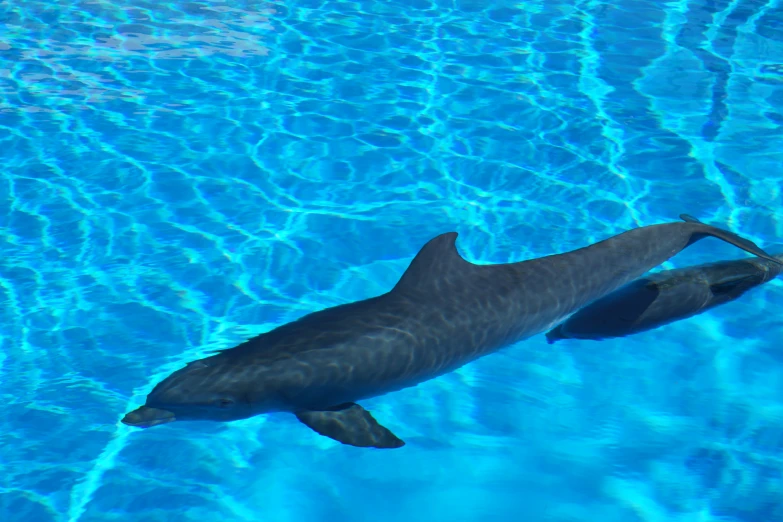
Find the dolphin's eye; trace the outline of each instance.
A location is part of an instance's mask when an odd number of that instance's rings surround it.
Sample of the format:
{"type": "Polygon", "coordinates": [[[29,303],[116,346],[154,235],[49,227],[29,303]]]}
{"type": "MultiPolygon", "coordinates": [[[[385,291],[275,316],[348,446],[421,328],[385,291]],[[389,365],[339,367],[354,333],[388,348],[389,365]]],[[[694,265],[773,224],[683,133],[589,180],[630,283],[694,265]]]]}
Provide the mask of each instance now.
{"type": "Polygon", "coordinates": [[[230,406],[234,404],[234,400],[227,398],[221,398],[219,399],[218,399],[217,403],[221,408],[225,408],[230,406]]]}

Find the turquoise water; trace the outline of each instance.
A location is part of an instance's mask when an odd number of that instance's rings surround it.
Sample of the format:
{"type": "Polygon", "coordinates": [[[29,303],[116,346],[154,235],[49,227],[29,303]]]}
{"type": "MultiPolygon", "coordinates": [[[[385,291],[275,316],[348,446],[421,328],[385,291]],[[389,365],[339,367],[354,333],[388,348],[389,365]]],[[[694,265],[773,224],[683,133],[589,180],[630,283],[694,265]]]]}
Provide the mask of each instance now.
{"type": "MultiPolygon", "coordinates": [[[[713,312],[624,340],[547,344],[542,334],[426,384],[362,403],[408,444],[401,450],[377,451],[348,447],[319,436],[288,415],[269,415],[229,424],[174,424],[142,431],[120,425],[121,415],[140,404],[156,382],[183,363],[320,308],[388,291],[423,242],[445,231],[459,231],[459,251],[473,262],[508,262],[574,249],[635,226],[671,221],[682,211],[741,233],[773,251],[783,235],[783,4],[778,0],[693,1],[547,1],[409,0],[394,2],[309,0],[277,2],[201,0],[189,2],[24,0],[0,2],[0,218],[3,228],[0,267],[0,519],[10,522],[185,521],[329,521],[768,522],[783,519],[783,353],[781,347],[783,285],[776,280],[713,312]]],[[[743,256],[731,247],[710,239],[675,257],[666,268],[743,256]]]]}

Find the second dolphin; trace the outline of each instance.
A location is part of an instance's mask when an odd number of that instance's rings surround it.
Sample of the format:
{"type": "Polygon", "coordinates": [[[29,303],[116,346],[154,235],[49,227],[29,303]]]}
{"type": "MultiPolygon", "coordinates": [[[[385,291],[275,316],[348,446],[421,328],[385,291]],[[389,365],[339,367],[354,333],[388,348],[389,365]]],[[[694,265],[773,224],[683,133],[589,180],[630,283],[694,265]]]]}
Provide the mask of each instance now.
{"type": "MultiPolygon", "coordinates": [[[[622,337],[653,329],[700,314],[718,306],[736,300],[749,290],[772,280],[778,276],[783,269],[781,264],[759,258],[751,258],[712,263],[654,273],[632,282],[586,306],[546,334],[549,344],[567,338],[593,340],[622,337]]],[[[783,262],[783,253],[775,257],[783,262]]]]}

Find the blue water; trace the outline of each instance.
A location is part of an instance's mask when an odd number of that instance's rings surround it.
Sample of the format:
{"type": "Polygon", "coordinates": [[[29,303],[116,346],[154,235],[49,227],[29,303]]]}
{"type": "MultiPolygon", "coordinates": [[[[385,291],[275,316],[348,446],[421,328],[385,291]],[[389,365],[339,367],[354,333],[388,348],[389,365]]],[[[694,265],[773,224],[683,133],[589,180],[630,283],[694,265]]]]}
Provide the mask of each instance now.
{"type": "MultiPolygon", "coordinates": [[[[777,280],[705,315],[622,340],[547,344],[541,335],[417,387],[362,403],[408,444],[398,451],[364,450],[337,444],[281,413],[228,424],[173,424],[141,431],[118,423],[167,373],[215,348],[224,348],[314,310],[388,291],[423,242],[445,231],[459,231],[458,248],[469,261],[506,262],[571,250],[635,226],[674,220],[682,211],[735,231],[774,251],[783,236],[783,5],[780,0],[532,0],[278,1],[0,0],[0,399],[0,519],[7,522],[322,521],[772,522],[783,519],[783,417],[783,285],[777,280]]],[[[743,256],[730,246],[709,239],[666,263],[670,267],[743,256]]]]}

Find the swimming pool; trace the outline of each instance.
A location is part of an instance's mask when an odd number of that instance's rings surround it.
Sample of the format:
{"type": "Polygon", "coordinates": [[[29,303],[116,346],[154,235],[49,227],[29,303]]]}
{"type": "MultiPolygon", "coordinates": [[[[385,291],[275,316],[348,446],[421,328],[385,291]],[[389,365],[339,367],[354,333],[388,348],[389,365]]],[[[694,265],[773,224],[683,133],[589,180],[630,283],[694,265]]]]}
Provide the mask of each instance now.
{"type": "MultiPolygon", "coordinates": [[[[0,261],[0,394],[0,514],[10,522],[171,521],[479,521],[483,520],[741,522],[783,519],[781,320],[783,289],[779,280],[708,314],[623,340],[546,344],[543,334],[431,382],[363,404],[408,443],[401,451],[367,451],[340,445],[303,427],[290,415],[269,415],[225,425],[184,424],[139,431],[118,424],[123,413],[140,404],[155,382],[183,363],[320,308],[388,291],[423,243],[441,232],[458,230],[460,252],[471,261],[507,262],[574,249],[632,227],[673,220],[683,211],[746,235],[772,252],[782,240],[783,113],[783,6],[778,0],[565,2],[450,1],[358,2],[314,0],[278,2],[29,1],[0,5],[0,193],[3,251],[0,261]]],[[[667,263],[671,267],[742,256],[730,246],[706,240],[667,263]]]]}

